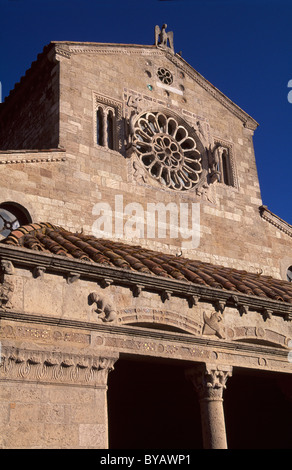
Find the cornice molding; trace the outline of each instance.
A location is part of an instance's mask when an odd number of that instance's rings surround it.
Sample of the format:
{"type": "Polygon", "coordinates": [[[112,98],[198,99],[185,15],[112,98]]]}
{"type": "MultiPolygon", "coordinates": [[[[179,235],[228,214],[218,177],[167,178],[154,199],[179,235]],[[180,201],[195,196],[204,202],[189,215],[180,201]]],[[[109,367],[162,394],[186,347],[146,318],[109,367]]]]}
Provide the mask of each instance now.
{"type": "Polygon", "coordinates": [[[249,115],[212,84],[198,72],[180,56],[176,54],[174,55],[167,53],[168,59],[175,65],[183,70],[187,74],[197,83],[237,117],[243,122],[244,127],[253,131],[256,130],[259,124],[249,115]]]}
{"type": "Polygon", "coordinates": [[[0,165],[4,164],[35,163],[51,163],[62,162],[67,160],[66,155],[66,151],[63,149],[53,149],[49,150],[14,150],[0,151],[0,165]]]}
{"type": "Polygon", "coordinates": [[[270,223],[278,229],[286,234],[291,237],[292,237],[292,226],[288,223],[275,214],[270,211],[267,207],[263,205],[259,208],[261,217],[265,220],[270,223]]]}
{"type": "Polygon", "coordinates": [[[0,259],[10,261],[17,267],[32,270],[39,268],[52,273],[62,275],[67,278],[74,273],[77,277],[102,284],[105,280],[109,280],[107,285],[114,284],[134,289],[138,286],[142,286],[143,290],[150,290],[159,293],[163,301],[165,295],[169,296],[181,296],[193,304],[199,301],[205,301],[213,304],[234,307],[240,311],[254,310],[260,312],[265,319],[275,315],[281,316],[288,321],[292,319],[292,305],[286,302],[267,299],[259,297],[211,287],[198,285],[183,281],[142,273],[125,270],[121,268],[106,266],[79,260],[66,258],[58,255],[53,255],[18,247],[14,247],[6,245],[0,245],[0,259]]]}

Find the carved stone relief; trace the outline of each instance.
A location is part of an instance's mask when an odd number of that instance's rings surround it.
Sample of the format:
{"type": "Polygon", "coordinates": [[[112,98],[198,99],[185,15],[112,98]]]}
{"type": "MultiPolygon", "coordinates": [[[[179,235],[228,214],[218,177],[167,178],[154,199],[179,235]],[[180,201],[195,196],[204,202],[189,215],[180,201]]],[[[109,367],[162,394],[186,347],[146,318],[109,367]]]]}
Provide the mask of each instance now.
{"type": "Polygon", "coordinates": [[[89,294],[89,303],[91,304],[95,303],[97,307],[93,310],[98,314],[100,320],[104,321],[105,322],[112,322],[116,319],[117,315],[117,314],[115,310],[107,298],[102,294],[100,294],[96,292],[93,292],[89,294]]]}
{"type": "Polygon", "coordinates": [[[0,378],[8,380],[18,380],[39,381],[47,383],[54,383],[81,384],[87,386],[91,386],[106,385],[108,372],[112,370],[117,357],[108,357],[80,355],[42,351],[32,351],[5,346],[3,345],[1,354],[0,373],[0,378]]]}
{"type": "Polygon", "coordinates": [[[132,178],[139,183],[154,186],[161,190],[181,191],[185,194],[190,192],[192,197],[216,203],[216,193],[213,185],[219,181],[218,168],[216,161],[218,149],[222,144],[218,143],[215,145],[209,134],[209,126],[204,122],[199,120],[189,112],[181,110],[174,112],[163,101],[144,96],[140,93],[125,90],[124,96],[126,105],[126,155],[130,161],[129,167],[132,178]],[[189,122],[184,119],[186,116],[189,122]]]}
{"type": "Polygon", "coordinates": [[[207,364],[190,370],[186,371],[187,378],[191,381],[195,389],[199,396],[199,399],[220,399],[223,395],[223,391],[226,387],[226,383],[228,378],[232,375],[232,367],[212,365],[207,364]]]}
{"type": "Polygon", "coordinates": [[[4,309],[8,309],[12,308],[11,297],[15,287],[14,286],[13,277],[14,271],[14,267],[11,261],[2,259],[0,263],[0,308],[4,309]]]}

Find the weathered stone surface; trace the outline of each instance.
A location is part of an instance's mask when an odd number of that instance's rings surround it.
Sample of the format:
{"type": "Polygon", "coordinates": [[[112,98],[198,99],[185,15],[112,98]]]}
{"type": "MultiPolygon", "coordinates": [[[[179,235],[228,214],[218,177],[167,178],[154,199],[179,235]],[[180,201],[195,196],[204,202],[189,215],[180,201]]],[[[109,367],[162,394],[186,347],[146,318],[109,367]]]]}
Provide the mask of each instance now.
{"type": "MultiPolygon", "coordinates": [[[[49,222],[73,232],[93,233],[98,219],[97,203],[107,203],[117,215],[108,238],[164,253],[201,261],[285,280],[287,268],[292,265],[291,246],[291,226],[263,208],[253,148],[253,136],[257,123],[214,87],[181,58],[161,36],[154,46],[61,42],[51,43],[0,108],[0,175],[1,201],[12,201],[26,207],[34,223],[49,222]],[[180,191],[152,176],[143,166],[133,144],[137,145],[138,116],[148,119],[151,110],[153,123],[158,114],[195,140],[202,156],[202,185],[180,191]],[[141,218],[140,233],[131,238],[124,225],[131,214],[123,211],[132,202],[139,203],[146,217],[148,204],[200,204],[200,236],[198,246],[186,248],[183,235],[171,236],[169,225],[163,238],[153,232],[157,219],[146,227],[147,218],[141,218]],[[230,158],[229,184],[224,184],[217,170],[225,150],[230,158]],[[98,128],[97,109],[104,119],[113,119],[114,131],[98,128]]],[[[233,377],[224,383],[233,370],[273,373],[277,376],[291,374],[291,364],[288,360],[292,336],[291,303],[256,293],[235,293],[208,284],[203,285],[142,272],[131,267],[104,266],[72,258],[53,253],[41,246],[41,251],[1,244],[0,283],[0,448],[108,448],[107,388],[109,375],[121,357],[134,357],[136,361],[169,360],[191,368],[196,387],[199,373],[202,387],[199,394],[205,447],[226,448],[223,406],[223,389],[233,377]]],[[[173,158],[182,158],[183,152],[169,133],[168,140],[155,138],[156,163],[159,159],[158,147],[163,144],[173,158]]],[[[192,213],[188,212],[188,228],[192,226],[192,213]]]]}

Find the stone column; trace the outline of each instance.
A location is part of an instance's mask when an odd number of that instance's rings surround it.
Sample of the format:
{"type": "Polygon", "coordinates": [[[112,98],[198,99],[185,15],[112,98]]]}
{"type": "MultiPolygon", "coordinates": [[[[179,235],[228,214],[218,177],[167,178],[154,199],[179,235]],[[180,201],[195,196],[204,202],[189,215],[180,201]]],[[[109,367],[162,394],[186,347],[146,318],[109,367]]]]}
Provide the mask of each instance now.
{"type": "Polygon", "coordinates": [[[223,391],[226,387],[227,378],[232,375],[232,367],[228,366],[221,366],[208,364],[204,364],[187,371],[187,377],[191,380],[198,395],[200,404],[203,441],[203,445],[205,449],[227,449],[227,444],[223,403],[223,391]]]}
{"type": "Polygon", "coordinates": [[[108,147],[108,139],[107,126],[107,122],[108,110],[103,108],[102,107],[103,119],[103,145],[104,147],[108,147]]]}

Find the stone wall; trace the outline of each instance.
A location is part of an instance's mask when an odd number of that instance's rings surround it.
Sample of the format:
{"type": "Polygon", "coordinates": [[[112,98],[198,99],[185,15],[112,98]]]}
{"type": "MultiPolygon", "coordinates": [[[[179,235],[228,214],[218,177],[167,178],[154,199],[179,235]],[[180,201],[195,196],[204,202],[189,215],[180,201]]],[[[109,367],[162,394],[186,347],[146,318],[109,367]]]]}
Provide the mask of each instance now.
{"type": "MultiPolygon", "coordinates": [[[[163,299],[159,292],[154,292],[154,287],[135,294],[129,286],[111,285],[102,288],[96,278],[89,279],[57,273],[38,271],[39,277],[32,265],[25,268],[16,268],[5,274],[1,289],[10,284],[8,300],[1,308],[0,341],[1,345],[0,380],[0,448],[97,448],[106,449],[108,445],[107,379],[120,356],[142,361],[154,359],[179,361],[184,368],[197,367],[199,362],[209,364],[216,372],[219,365],[222,370],[229,370],[233,367],[265,372],[289,373],[291,368],[288,360],[289,346],[292,334],[291,325],[283,316],[275,315],[267,317],[259,311],[251,309],[240,314],[236,306],[218,306],[214,297],[213,301],[201,300],[190,306],[186,298],[174,295],[163,299]],[[89,297],[94,292],[104,299],[115,315],[109,319],[89,297]]],[[[52,266],[58,259],[52,256],[52,266]]]]}
{"type": "Polygon", "coordinates": [[[31,67],[11,92],[10,94],[0,106],[0,150],[39,149],[49,149],[58,147],[59,137],[59,64],[51,60],[50,51],[50,46],[47,46],[43,54],[40,54],[37,61],[33,63],[31,67]]]}
{"type": "Polygon", "coordinates": [[[105,388],[101,389],[87,388],[75,385],[31,383],[22,380],[18,376],[18,382],[12,381],[1,382],[0,392],[1,396],[0,421],[1,436],[0,441],[0,447],[5,449],[18,448],[30,449],[45,448],[68,449],[81,448],[107,448],[108,443],[106,413],[106,393],[105,388]]]}
{"type": "MultiPolygon", "coordinates": [[[[262,203],[254,153],[252,136],[256,125],[252,119],[189,66],[182,58],[168,54],[152,46],[122,46],[70,43],[55,43],[54,48],[59,66],[52,69],[56,84],[58,74],[60,83],[59,122],[52,131],[49,119],[35,135],[39,140],[34,146],[46,148],[49,141],[42,136],[51,135],[50,145],[59,143],[66,151],[61,157],[53,152],[46,154],[47,160],[40,158],[44,153],[1,153],[0,181],[1,185],[1,201],[14,201],[28,208],[35,222],[48,221],[74,231],[94,232],[99,215],[95,204],[108,203],[117,218],[128,219],[123,211],[129,203],[138,203],[144,212],[144,236],[116,233],[113,222],[110,238],[120,238],[124,241],[209,262],[266,274],[285,279],[286,268],[292,264],[292,260],[287,253],[291,245],[291,236],[261,218],[259,208],[262,203]],[[195,191],[182,192],[165,189],[152,178],[134,168],[135,156],[126,150],[129,138],[128,121],[133,111],[156,108],[179,115],[198,131],[198,121],[207,146],[219,141],[228,147],[232,161],[233,185],[214,183],[199,195],[195,191]],[[191,203],[200,203],[200,236],[198,245],[185,248],[185,240],[180,234],[173,238],[168,230],[165,237],[148,238],[146,230],[147,203],[176,204],[187,203],[189,211],[188,228],[192,228],[191,203]],[[112,150],[96,144],[96,108],[98,103],[115,110],[117,123],[116,148],[112,150]],[[173,82],[170,87],[162,86],[156,71],[163,67],[169,69],[173,75],[173,82]],[[123,206],[116,207],[116,197],[122,197],[123,206]]],[[[51,109],[57,109],[57,103],[51,108],[51,101],[45,101],[51,109]]],[[[20,97],[23,90],[20,86],[15,97],[20,97]]],[[[48,79],[48,86],[53,83],[48,79]]],[[[12,146],[10,139],[7,145],[12,146]]]]}

